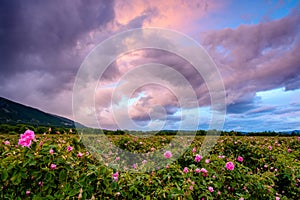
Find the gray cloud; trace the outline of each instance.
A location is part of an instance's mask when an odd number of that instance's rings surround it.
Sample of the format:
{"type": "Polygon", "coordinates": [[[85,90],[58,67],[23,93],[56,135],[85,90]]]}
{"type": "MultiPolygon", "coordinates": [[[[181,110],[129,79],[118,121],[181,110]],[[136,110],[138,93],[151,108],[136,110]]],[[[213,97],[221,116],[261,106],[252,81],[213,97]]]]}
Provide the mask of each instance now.
{"type": "Polygon", "coordinates": [[[255,25],[242,25],[235,29],[226,28],[221,30],[209,31],[205,33],[201,36],[202,43],[207,49],[219,68],[223,77],[227,93],[228,112],[244,112],[248,110],[254,109],[255,97],[256,92],[268,90],[283,87],[287,90],[291,90],[298,89],[300,85],[298,80],[300,80],[300,57],[298,56],[300,49],[300,13],[295,9],[290,15],[281,19],[262,23],[255,25]]]}
{"type": "MultiPolygon", "coordinates": [[[[51,111],[62,114],[66,112],[70,114],[71,106],[71,98],[70,93],[77,70],[85,55],[78,48],[83,41],[80,48],[87,48],[83,46],[93,39],[88,35],[95,30],[100,31],[104,29],[110,22],[114,20],[114,1],[100,1],[96,0],[86,1],[77,0],[73,1],[32,1],[0,1],[0,60],[1,64],[0,73],[0,85],[1,95],[34,106],[38,106],[43,102],[50,98],[54,99],[62,93],[68,94],[68,99],[62,98],[68,102],[67,107],[68,111],[55,108],[51,111]]],[[[45,105],[41,106],[45,109],[45,105]]]]}

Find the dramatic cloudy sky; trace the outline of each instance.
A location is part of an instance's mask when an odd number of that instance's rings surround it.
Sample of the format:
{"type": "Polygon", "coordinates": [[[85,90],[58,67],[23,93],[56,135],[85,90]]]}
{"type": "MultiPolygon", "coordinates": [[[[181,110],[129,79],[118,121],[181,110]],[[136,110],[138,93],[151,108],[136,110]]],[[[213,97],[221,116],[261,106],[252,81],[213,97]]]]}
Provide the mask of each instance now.
{"type": "MultiPolygon", "coordinates": [[[[226,98],[226,118],[223,130],[253,131],[274,130],[289,130],[300,129],[300,3],[296,0],[277,1],[267,0],[250,1],[218,0],[174,0],[170,1],[152,0],[82,1],[84,0],[18,1],[2,0],[0,4],[0,96],[55,114],[73,119],[72,102],[73,87],[78,69],[90,51],[101,42],[118,33],[136,28],[156,27],[174,30],[189,36],[203,46],[215,63],[224,83],[226,98]]],[[[93,97],[82,97],[82,104],[86,103],[85,98],[95,98],[95,111],[101,127],[114,129],[119,128],[115,118],[111,113],[112,106],[119,120],[127,115],[143,129],[155,129],[164,122],[163,128],[176,129],[183,120],[186,125],[183,129],[189,129],[188,124],[193,124],[195,110],[200,109],[200,121],[199,128],[207,129],[210,122],[211,110],[210,96],[205,81],[186,60],[168,52],[148,49],[129,52],[113,62],[105,72],[93,97]],[[140,87],[127,97],[118,94],[123,94],[120,87],[123,77],[136,67],[148,63],[161,63],[161,73],[154,67],[150,70],[154,83],[140,87]],[[173,80],[169,83],[177,88],[175,92],[157,82],[164,78],[163,73],[170,74],[163,66],[169,66],[183,76],[189,83],[196,95],[198,108],[185,99],[185,106],[179,105],[179,98],[190,96],[187,87],[176,87],[178,76],[172,73],[173,80]],[[116,92],[118,97],[111,101],[111,96],[116,92]],[[179,113],[185,113],[182,117],[179,113]]],[[[133,85],[146,80],[144,74],[130,77],[133,85]]],[[[112,50],[115,46],[108,50],[107,55],[112,50]]],[[[126,129],[126,123],[122,122],[126,129]]]]}

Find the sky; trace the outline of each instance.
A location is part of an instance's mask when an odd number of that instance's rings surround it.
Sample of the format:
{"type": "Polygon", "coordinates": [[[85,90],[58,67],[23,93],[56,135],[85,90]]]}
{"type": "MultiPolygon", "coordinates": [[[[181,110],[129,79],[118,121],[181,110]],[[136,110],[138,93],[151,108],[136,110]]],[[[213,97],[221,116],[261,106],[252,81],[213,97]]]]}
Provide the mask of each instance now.
{"type": "MultiPolygon", "coordinates": [[[[226,99],[226,114],[223,130],[250,131],[279,131],[300,130],[300,3],[296,0],[277,1],[267,0],[248,1],[228,0],[168,0],[164,1],[154,0],[125,0],[107,1],[95,0],[37,1],[5,0],[0,2],[0,96],[51,113],[73,119],[73,90],[78,70],[91,51],[104,41],[113,36],[132,29],[153,27],[174,30],[191,38],[204,48],[215,64],[224,84],[226,99]]],[[[95,115],[101,128],[112,129],[139,129],[143,130],[168,129],[190,129],[196,117],[200,119],[197,129],[209,129],[213,112],[219,112],[212,109],[210,92],[203,77],[196,73],[191,63],[169,52],[151,49],[143,49],[121,55],[109,66],[101,79],[93,97],[82,96],[82,104],[86,103],[85,99],[92,98],[95,103],[95,115]],[[162,71],[167,66],[178,72],[181,76],[175,76],[173,72],[165,71],[167,75],[174,75],[170,85],[164,86],[166,79],[154,65],[149,68],[155,84],[141,85],[131,94],[125,94],[122,90],[122,78],[127,81],[132,81],[132,85],[148,80],[143,76],[133,76],[129,80],[125,75],[148,63],[160,63],[162,71]],[[198,106],[185,100],[183,105],[178,104],[181,97],[188,97],[188,84],[195,93],[198,106]],[[176,80],[182,77],[189,83],[181,87],[176,87],[176,80]],[[125,116],[129,117],[139,128],[126,125],[125,116]],[[110,100],[115,91],[119,92],[116,99],[110,100]],[[115,115],[111,114],[113,107],[115,115]],[[173,92],[170,88],[175,88],[173,92]]],[[[115,50],[116,45],[107,49],[107,54],[115,50]]],[[[87,122],[78,121],[87,125],[96,126],[87,122]]],[[[196,53],[191,51],[191,55],[197,57],[196,53]]]]}

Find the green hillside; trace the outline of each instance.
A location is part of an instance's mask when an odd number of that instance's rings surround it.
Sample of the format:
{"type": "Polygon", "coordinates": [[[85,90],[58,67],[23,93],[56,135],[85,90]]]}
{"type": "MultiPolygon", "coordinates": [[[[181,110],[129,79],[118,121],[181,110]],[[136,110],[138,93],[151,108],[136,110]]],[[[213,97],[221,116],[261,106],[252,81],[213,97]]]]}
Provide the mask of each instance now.
{"type": "Polygon", "coordinates": [[[21,124],[25,124],[37,126],[46,126],[67,127],[74,127],[74,123],[72,120],[52,114],[46,113],[37,109],[17,103],[7,99],[0,97],[0,124],[8,124],[12,125],[21,124]]]}

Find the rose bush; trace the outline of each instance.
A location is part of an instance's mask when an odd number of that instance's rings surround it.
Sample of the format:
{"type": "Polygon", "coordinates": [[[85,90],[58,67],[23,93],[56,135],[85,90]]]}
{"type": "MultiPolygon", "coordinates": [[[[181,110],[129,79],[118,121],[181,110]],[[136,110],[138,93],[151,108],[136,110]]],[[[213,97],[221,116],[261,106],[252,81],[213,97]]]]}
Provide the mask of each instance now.
{"type": "MultiPolygon", "coordinates": [[[[124,171],[117,171],[106,166],[121,164],[126,158],[111,149],[104,149],[101,153],[109,159],[109,163],[99,163],[96,152],[88,152],[79,136],[73,135],[36,135],[29,132],[20,136],[4,135],[0,136],[1,143],[0,148],[0,199],[7,199],[131,199],[277,199],[300,199],[300,142],[298,137],[242,137],[232,136],[220,137],[217,144],[213,148],[210,155],[202,158],[201,147],[204,137],[196,137],[188,150],[177,160],[168,164],[164,167],[147,173],[139,173],[140,169],[155,166],[147,157],[131,166],[138,173],[131,173],[124,171]]],[[[158,150],[172,142],[172,136],[152,136],[151,140],[144,138],[138,138],[127,135],[117,135],[108,137],[112,143],[131,152],[152,152],[158,150]]],[[[160,156],[166,160],[170,160],[174,152],[165,152],[160,156]]],[[[97,143],[101,142],[101,138],[90,137],[91,141],[97,143]]]]}

